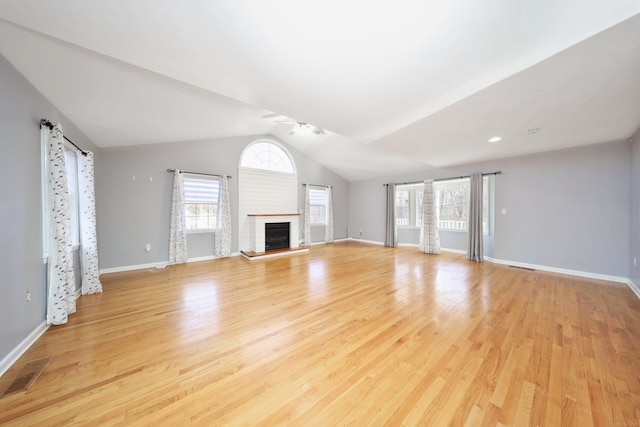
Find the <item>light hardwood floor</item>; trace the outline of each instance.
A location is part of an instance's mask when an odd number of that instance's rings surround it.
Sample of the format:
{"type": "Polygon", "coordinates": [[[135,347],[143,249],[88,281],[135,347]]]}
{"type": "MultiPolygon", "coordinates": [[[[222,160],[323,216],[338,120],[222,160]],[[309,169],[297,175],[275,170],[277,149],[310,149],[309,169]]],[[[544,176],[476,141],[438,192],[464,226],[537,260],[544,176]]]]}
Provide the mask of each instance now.
{"type": "Polygon", "coordinates": [[[640,426],[640,301],[625,285],[468,261],[458,254],[423,255],[414,248],[392,249],[350,242],[312,247],[309,254],[250,262],[239,257],[169,267],[164,270],[103,274],[104,294],[82,297],[68,325],[52,327],[0,380],[2,391],[27,362],[53,356],[51,362],[30,390],[0,398],[0,425],[169,425],[418,426],[640,426]]]}

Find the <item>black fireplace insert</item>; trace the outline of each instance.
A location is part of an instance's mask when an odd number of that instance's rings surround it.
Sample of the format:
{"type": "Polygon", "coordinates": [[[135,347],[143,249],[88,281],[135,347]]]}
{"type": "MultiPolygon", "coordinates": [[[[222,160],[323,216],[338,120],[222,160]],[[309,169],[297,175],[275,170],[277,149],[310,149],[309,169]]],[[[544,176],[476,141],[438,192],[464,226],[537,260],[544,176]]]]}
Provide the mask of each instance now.
{"type": "Polygon", "coordinates": [[[265,223],[265,251],[290,248],[290,222],[281,222],[279,223],[265,223]]]}

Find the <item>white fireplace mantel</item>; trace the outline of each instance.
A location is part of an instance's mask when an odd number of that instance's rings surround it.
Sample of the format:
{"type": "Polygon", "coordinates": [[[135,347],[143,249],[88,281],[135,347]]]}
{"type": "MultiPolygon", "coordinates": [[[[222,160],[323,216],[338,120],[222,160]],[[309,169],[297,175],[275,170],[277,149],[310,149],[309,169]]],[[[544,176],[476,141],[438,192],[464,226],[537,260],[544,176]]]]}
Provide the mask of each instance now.
{"type": "Polygon", "coordinates": [[[299,220],[300,214],[249,214],[249,228],[250,250],[256,254],[265,253],[265,224],[270,223],[283,223],[287,222],[290,224],[289,237],[291,249],[299,248],[299,220]]]}

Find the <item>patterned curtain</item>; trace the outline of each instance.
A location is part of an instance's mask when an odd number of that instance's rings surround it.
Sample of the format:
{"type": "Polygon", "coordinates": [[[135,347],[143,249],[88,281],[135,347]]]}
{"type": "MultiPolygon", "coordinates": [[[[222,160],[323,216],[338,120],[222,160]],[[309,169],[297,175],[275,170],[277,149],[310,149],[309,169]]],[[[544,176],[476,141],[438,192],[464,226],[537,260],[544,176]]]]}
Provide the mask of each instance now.
{"type": "Polygon", "coordinates": [[[432,179],[424,180],[422,222],[419,245],[419,250],[424,253],[433,254],[439,254],[441,249],[438,232],[435,206],[434,183],[432,179]]]}
{"type": "Polygon", "coordinates": [[[80,239],[81,249],[82,295],[102,293],[102,285],[99,279],[97,238],[96,229],[95,195],[94,174],[94,160],[93,153],[87,151],[87,155],[78,155],[77,159],[78,165],[79,211],[80,239]]]}
{"type": "Polygon", "coordinates": [[[396,219],[395,196],[395,183],[387,183],[386,206],[385,241],[385,247],[397,247],[396,219]]]}
{"type": "Polygon", "coordinates": [[[170,221],[169,264],[178,264],[187,262],[187,247],[185,217],[184,194],[184,182],[182,174],[177,168],[174,173],[174,179],[171,208],[170,217],[170,221]]]}
{"type": "Polygon", "coordinates": [[[334,219],[332,197],[332,187],[326,187],[327,213],[327,220],[325,228],[325,242],[330,243],[334,241],[334,219]]]}
{"type": "Polygon", "coordinates": [[[470,177],[470,202],[469,211],[468,234],[468,244],[467,255],[469,260],[483,262],[483,178],[482,173],[473,173],[470,177]]]}
{"type": "Polygon", "coordinates": [[[48,287],[47,308],[46,318],[47,324],[67,324],[68,316],[76,311],[75,300],[75,279],[74,275],[70,224],[71,220],[65,162],[63,146],[63,136],[60,124],[56,123],[51,130],[48,126],[41,126],[41,137],[47,157],[46,161],[47,177],[46,199],[47,207],[46,212],[47,232],[48,272],[47,283],[48,287]]]}
{"type": "Polygon", "coordinates": [[[305,185],[305,197],[304,220],[304,230],[303,235],[304,233],[303,244],[305,246],[311,246],[311,238],[310,215],[310,189],[309,185],[305,185]]]}
{"type": "Polygon", "coordinates": [[[220,179],[220,186],[218,196],[218,205],[216,218],[215,241],[215,256],[220,257],[231,257],[231,252],[232,241],[231,236],[231,223],[230,204],[228,186],[228,179],[226,176],[222,175],[220,179]]]}

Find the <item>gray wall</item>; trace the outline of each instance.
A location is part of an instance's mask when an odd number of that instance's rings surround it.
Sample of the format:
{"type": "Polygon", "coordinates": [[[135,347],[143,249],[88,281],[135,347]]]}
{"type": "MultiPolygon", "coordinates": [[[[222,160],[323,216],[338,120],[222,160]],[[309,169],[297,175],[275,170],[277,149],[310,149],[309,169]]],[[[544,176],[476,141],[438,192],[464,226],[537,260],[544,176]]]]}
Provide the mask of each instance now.
{"type": "MultiPolygon", "coordinates": [[[[95,146],[74,126],[51,105],[5,58],[0,55],[0,127],[2,131],[0,165],[0,221],[3,225],[0,243],[0,269],[1,273],[0,292],[0,361],[45,320],[46,294],[46,267],[42,260],[41,173],[39,121],[42,117],[61,122],[65,135],[81,147],[95,152],[95,146]],[[31,291],[32,297],[31,303],[26,302],[26,291],[31,291]]],[[[100,162],[97,153],[95,162],[100,162]]]]}
{"type": "MultiPolygon", "coordinates": [[[[272,139],[285,145],[295,159],[299,183],[325,184],[334,186],[335,238],[345,237],[348,218],[349,192],[348,182],[272,136],[261,135],[204,141],[182,142],[102,149],[97,191],[102,199],[99,208],[99,234],[100,268],[105,269],[166,262],[168,258],[168,239],[169,213],[173,174],[166,172],[167,168],[177,168],[189,171],[231,175],[229,187],[233,233],[232,252],[238,252],[238,164],[243,149],[251,142],[260,138],[272,139]],[[145,252],[145,243],[151,243],[151,252],[145,252]]],[[[213,256],[212,233],[188,235],[188,254],[190,258],[213,256]]],[[[301,210],[304,206],[304,187],[299,185],[298,205],[301,210]]]]}
{"type": "MultiPolygon", "coordinates": [[[[630,148],[626,140],[577,148],[442,169],[431,169],[421,172],[379,179],[351,182],[350,221],[351,235],[356,237],[362,227],[364,240],[384,242],[384,189],[381,183],[416,181],[428,178],[441,178],[466,175],[476,171],[489,172],[500,170],[504,173],[496,177],[494,185],[495,209],[491,234],[485,237],[485,255],[498,259],[600,274],[628,277],[630,190],[631,167],[629,162],[630,148]],[[501,209],[507,209],[507,215],[501,214],[501,209]]],[[[454,245],[451,249],[465,249],[465,239],[443,236],[443,247],[454,245]]]]}
{"type": "Polygon", "coordinates": [[[631,174],[630,197],[630,224],[629,269],[629,277],[636,287],[640,289],[640,129],[638,129],[631,139],[630,148],[631,152],[630,159],[631,174]],[[634,266],[634,257],[636,261],[634,266]]]}

